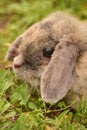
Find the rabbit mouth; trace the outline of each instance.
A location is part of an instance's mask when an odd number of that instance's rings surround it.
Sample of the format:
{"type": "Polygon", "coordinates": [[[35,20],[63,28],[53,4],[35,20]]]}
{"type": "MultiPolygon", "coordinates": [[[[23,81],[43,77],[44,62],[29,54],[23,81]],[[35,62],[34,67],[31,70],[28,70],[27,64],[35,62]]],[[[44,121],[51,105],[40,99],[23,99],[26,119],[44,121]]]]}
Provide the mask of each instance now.
{"type": "Polygon", "coordinates": [[[17,77],[18,77],[26,82],[30,83],[30,85],[36,87],[40,85],[40,76],[39,78],[37,74],[37,77],[36,74],[30,70],[27,71],[25,68],[26,67],[20,67],[16,69],[13,67],[13,70],[17,77]]]}
{"type": "Polygon", "coordinates": [[[22,65],[24,66],[20,65],[22,66],[15,66],[15,68],[13,64],[13,70],[17,77],[18,77],[28,83],[30,83],[31,86],[36,87],[40,86],[40,80],[43,73],[46,67],[47,66],[41,66],[37,69],[39,70],[32,70],[31,68],[27,68],[26,70],[26,66],[22,65]]]}

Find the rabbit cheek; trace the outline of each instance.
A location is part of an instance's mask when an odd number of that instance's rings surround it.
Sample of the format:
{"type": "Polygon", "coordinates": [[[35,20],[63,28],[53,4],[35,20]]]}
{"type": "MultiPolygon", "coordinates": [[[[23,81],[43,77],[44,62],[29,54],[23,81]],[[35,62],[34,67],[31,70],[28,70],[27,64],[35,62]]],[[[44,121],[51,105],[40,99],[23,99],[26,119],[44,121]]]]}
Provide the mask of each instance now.
{"type": "Polygon", "coordinates": [[[14,69],[15,74],[21,79],[28,83],[30,83],[31,86],[36,87],[40,85],[40,81],[38,77],[37,78],[35,72],[30,70],[29,68],[27,71],[26,66],[23,66],[17,69],[14,69]]]}
{"type": "Polygon", "coordinates": [[[40,79],[39,81],[40,77],[39,79],[41,73],[41,69],[40,71],[38,70],[39,71],[33,70],[32,70],[30,65],[25,63],[22,55],[21,54],[19,55],[18,56],[14,58],[13,66],[13,70],[14,72],[17,76],[18,77],[25,81],[30,83],[32,87],[33,86],[37,86],[36,87],[40,85],[40,79]]]}

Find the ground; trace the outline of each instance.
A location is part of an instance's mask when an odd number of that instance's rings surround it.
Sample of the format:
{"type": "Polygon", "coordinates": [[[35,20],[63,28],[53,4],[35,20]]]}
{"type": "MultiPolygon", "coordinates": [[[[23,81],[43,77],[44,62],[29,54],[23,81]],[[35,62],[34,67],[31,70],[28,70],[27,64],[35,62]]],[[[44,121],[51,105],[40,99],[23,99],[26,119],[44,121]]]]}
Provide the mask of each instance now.
{"type": "Polygon", "coordinates": [[[18,35],[22,33],[30,26],[34,23],[40,20],[49,14],[56,11],[60,10],[64,10],[70,13],[71,13],[82,20],[87,20],[87,0],[60,0],[28,0],[0,0],[0,130],[86,130],[87,128],[87,101],[82,102],[78,105],[78,109],[77,110],[71,109],[74,102],[73,102],[68,107],[64,101],[62,101],[54,105],[52,104],[47,104],[43,102],[40,96],[36,90],[31,91],[27,85],[27,84],[17,78],[13,73],[11,67],[11,63],[5,60],[6,51],[11,43],[18,35]]]}

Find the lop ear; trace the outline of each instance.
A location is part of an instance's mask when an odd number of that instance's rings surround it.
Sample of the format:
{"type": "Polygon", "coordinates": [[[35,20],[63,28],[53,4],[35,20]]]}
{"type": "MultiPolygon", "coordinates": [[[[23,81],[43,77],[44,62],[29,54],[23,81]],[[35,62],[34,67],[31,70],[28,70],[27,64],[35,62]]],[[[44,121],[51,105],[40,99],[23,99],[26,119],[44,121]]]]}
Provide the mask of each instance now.
{"type": "Polygon", "coordinates": [[[7,59],[11,61],[13,61],[14,58],[17,54],[18,56],[18,50],[21,44],[24,43],[22,44],[29,42],[29,36],[31,36],[36,29],[37,31],[37,29],[39,25],[39,23],[37,23],[32,26],[28,28],[30,29],[28,29],[17,38],[15,39],[17,40],[14,40],[8,50],[6,58],[7,59]]]}
{"type": "Polygon", "coordinates": [[[22,42],[22,36],[18,37],[15,41],[14,40],[8,50],[6,57],[7,60],[13,61],[13,60],[16,55],[18,55],[18,49],[19,47],[22,42]]]}
{"type": "Polygon", "coordinates": [[[76,76],[75,68],[76,62],[78,55],[78,48],[73,44],[60,43],[60,44],[56,46],[55,50],[49,64],[48,65],[44,73],[41,78],[41,93],[42,99],[46,102],[51,102],[55,103],[62,99],[66,94],[72,86],[74,83],[76,76]]]}

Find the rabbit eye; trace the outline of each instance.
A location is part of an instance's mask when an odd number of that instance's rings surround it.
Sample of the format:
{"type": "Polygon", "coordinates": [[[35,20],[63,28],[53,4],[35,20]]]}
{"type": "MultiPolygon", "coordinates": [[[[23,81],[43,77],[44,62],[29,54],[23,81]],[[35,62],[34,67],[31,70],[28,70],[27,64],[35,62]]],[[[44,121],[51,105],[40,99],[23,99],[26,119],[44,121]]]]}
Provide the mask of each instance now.
{"type": "Polygon", "coordinates": [[[54,50],[53,48],[44,48],[43,51],[43,56],[49,58],[50,58],[54,50]]]}

